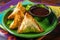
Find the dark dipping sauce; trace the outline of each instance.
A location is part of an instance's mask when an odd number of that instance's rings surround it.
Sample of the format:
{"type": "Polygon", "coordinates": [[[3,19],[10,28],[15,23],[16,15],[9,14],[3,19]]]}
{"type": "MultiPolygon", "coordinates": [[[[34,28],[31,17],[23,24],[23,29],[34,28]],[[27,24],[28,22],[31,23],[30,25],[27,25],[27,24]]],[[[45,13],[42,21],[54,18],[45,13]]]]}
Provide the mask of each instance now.
{"type": "Polygon", "coordinates": [[[41,7],[37,7],[30,9],[30,12],[35,16],[40,16],[38,17],[43,16],[47,16],[49,14],[49,10],[46,9],[41,7]]]}

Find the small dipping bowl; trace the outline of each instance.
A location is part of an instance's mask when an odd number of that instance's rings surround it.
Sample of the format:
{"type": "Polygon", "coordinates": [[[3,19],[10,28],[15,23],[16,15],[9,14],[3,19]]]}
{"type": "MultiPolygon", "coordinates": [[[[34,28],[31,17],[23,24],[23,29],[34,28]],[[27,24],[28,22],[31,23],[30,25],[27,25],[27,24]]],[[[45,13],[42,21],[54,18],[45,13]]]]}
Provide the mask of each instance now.
{"type": "Polygon", "coordinates": [[[29,12],[32,16],[43,17],[49,16],[51,12],[51,9],[47,6],[43,4],[37,4],[31,7],[30,8],[29,12]]]}

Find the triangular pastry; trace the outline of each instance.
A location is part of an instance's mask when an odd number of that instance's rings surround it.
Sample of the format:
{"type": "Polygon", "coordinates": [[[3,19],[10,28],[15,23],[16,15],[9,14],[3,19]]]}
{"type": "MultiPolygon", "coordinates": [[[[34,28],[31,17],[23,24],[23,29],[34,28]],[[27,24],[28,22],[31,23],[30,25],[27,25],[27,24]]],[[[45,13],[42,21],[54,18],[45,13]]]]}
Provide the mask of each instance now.
{"type": "Polygon", "coordinates": [[[12,13],[8,16],[8,19],[12,19],[16,16],[14,15],[18,13],[18,11],[22,11],[24,13],[26,11],[24,7],[23,7],[21,2],[18,2],[17,6],[16,7],[12,13]]]}
{"type": "Polygon", "coordinates": [[[17,14],[16,14],[14,19],[12,23],[11,23],[9,28],[11,29],[15,29],[18,28],[18,27],[21,23],[24,17],[24,13],[23,15],[22,11],[18,11],[17,14]]]}
{"type": "Polygon", "coordinates": [[[42,32],[43,30],[37,23],[34,19],[30,14],[26,13],[23,20],[21,24],[21,27],[20,25],[17,32],[20,33],[24,33],[37,32],[42,32]]]}

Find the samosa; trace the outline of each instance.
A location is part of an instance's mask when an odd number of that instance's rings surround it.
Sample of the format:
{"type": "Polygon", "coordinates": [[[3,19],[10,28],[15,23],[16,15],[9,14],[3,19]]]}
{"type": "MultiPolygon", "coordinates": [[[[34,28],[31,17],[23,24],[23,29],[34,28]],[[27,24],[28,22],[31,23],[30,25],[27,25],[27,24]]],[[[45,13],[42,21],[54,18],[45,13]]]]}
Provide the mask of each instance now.
{"type": "Polygon", "coordinates": [[[25,15],[23,20],[21,24],[18,28],[17,32],[20,33],[24,33],[37,32],[43,32],[43,28],[42,30],[41,26],[39,26],[32,16],[27,12],[25,15]]]}
{"type": "Polygon", "coordinates": [[[26,11],[24,7],[23,7],[21,2],[18,2],[17,6],[16,7],[12,13],[8,16],[8,19],[13,19],[14,18],[13,22],[11,23],[9,28],[11,29],[15,29],[18,28],[18,27],[21,23],[23,19],[25,11],[26,11]]]}
{"type": "Polygon", "coordinates": [[[12,23],[11,23],[9,28],[11,29],[15,29],[18,28],[19,25],[21,25],[21,23],[24,17],[24,13],[23,15],[22,11],[18,11],[17,14],[16,14],[14,19],[12,23]]]}

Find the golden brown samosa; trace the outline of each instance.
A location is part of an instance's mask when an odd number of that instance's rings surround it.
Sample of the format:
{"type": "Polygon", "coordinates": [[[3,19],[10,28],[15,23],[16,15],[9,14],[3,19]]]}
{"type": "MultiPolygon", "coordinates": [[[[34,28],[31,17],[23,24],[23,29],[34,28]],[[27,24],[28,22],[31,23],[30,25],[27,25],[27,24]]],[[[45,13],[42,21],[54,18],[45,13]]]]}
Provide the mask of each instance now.
{"type": "Polygon", "coordinates": [[[43,32],[43,30],[37,23],[32,16],[28,13],[26,13],[23,20],[21,24],[21,27],[20,25],[17,31],[19,33],[24,33],[37,32],[43,32]]]}
{"type": "Polygon", "coordinates": [[[23,15],[22,11],[18,11],[17,14],[16,14],[14,19],[12,23],[11,23],[9,28],[11,29],[15,29],[18,28],[18,27],[21,23],[24,17],[24,13],[23,15]]]}
{"type": "Polygon", "coordinates": [[[13,22],[11,23],[9,28],[12,29],[14,29],[18,27],[21,23],[23,19],[25,11],[26,11],[24,7],[23,7],[21,2],[18,2],[17,6],[16,7],[12,13],[8,16],[8,19],[13,19],[14,18],[13,22]]]}

